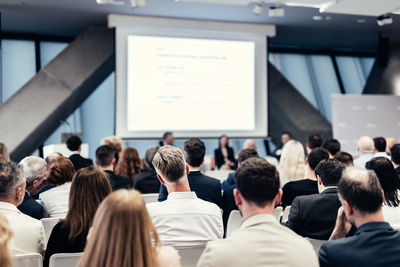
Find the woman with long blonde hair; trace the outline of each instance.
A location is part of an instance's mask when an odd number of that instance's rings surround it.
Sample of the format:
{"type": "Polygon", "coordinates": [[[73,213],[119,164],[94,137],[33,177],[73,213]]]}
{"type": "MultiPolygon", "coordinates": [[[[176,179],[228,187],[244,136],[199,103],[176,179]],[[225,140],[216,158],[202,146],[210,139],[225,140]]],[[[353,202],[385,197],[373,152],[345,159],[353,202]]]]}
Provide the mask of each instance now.
{"type": "Polygon", "coordinates": [[[0,214],[0,267],[11,267],[11,259],[10,242],[12,237],[12,233],[9,226],[8,222],[4,215],[0,214]]]}
{"type": "Polygon", "coordinates": [[[303,145],[299,142],[295,140],[291,140],[285,144],[283,148],[279,164],[279,170],[281,181],[281,186],[288,182],[293,181],[304,179],[306,174],[305,155],[303,145]]]}
{"type": "Polygon", "coordinates": [[[107,197],[102,203],[96,213],[83,256],[79,262],[78,267],[142,267],[181,267],[180,258],[176,250],[171,247],[160,247],[159,238],[148,212],[144,201],[140,193],[135,190],[127,190],[123,189],[114,192],[107,197]]]}
{"type": "Polygon", "coordinates": [[[115,173],[118,175],[130,177],[133,182],[135,174],[141,173],[141,162],[139,154],[137,149],[132,147],[126,147],[122,152],[118,163],[115,169],[115,173]]]}

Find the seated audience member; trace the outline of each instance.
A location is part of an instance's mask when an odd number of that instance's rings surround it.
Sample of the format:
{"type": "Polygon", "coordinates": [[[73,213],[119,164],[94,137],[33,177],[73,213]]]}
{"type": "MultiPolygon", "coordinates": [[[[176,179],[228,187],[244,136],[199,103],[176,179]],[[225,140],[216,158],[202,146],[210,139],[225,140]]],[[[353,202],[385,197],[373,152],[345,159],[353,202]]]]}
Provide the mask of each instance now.
{"type": "Polygon", "coordinates": [[[131,147],[127,147],[122,151],[119,162],[118,163],[115,168],[115,174],[125,176],[131,178],[131,179],[133,183],[134,179],[135,175],[140,173],[141,171],[141,162],[139,154],[136,148],[131,147]]]}
{"type": "Polygon", "coordinates": [[[391,156],[391,160],[394,167],[398,175],[400,176],[400,144],[395,144],[397,145],[393,145],[390,151],[391,156]]]}
{"type": "Polygon", "coordinates": [[[379,180],[385,196],[384,203],[382,210],[385,221],[390,223],[392,225],[400,226],[400,201],[399,197],[400,183],[400,178],[396,172],[390,160],[385,157],[375,157],[366,163],[366,169],[374,171],[377,176],[379,180]]]}
{"type": "Polygon", "coordinates": [[[132,186],[132,181],[129,177],[117,175],[114,172],[114,167],[116,163],[115,150],[111,146],[107,145],[103,145],[98,147],[96,151],[96,165],[105,172],[106,172],[110,180],[110,183],[113,191],[124,188],[125,189],[130,189],[132,186]]]}
{"type": "Polygon", "coordinates": [[[219,139],[219,148],[214,150],[215,163],[217,167],[217,169],[221,169],[222,168],[226,170],[236,169],[235,168],[236,162],[233,148],[229,146],[229,140],[227,136],[226,135],[222,135],[219,139]]]}
{"type": "MultiPolygon", "coordinates": [[[[200,139],[196,138],[186,140],[183,147],[183,151],[186,162],[189,167],[188,180],[190,189],[195,192],[197,197],[203,200],[208,201],[217,205],[222,209],[221,183],[219,180],[205,175],[200,172],[200,167],[204,161],[204,158],[206,149],[204,143],[200,139]]],[[[161,184],[158,201],[162,201],[166,200],[168,196],[168,192],[166,186],[161,184]]]]}
{"type": "Polygon", "coordinates": [[[88,159],[83,157],[80,155],[81,149],[82,139],[78,136],[72,136],[67,139],[66,143],[67,147],[71,152],[72,150],[72,154],[69,158],[73,164],[76,171],[82,168],[83,168],[94,165],[92,159],[88,159]]]}
{"type": "Polygon", "coordinates": [[[64,156],[60,153],[58,152],[54,152],[52,153],[45,158],[46,163],[48,164],[55,159],[59,157],[63,157],[64,156]]]}
{"type": "Polygon", "coordinates": [[[11,255],[11,245],[12,233],[8,222],[6,218],[0,213],[0,266],[3,267],[10,267],[12,266],[11,255]]]}
{"type": "Polygon", "coordinates": [[[140,266],[181,267],[179,255],[175,249],[171,247],[161,247],[157,232],[146,209],[145,203],[139,192],[135,190],[124,190],[124,189],[112,193],[102,202],[95,215],[90,235],[89,235],[83,255],[77,267],[127,267],[140,266]]]}
{"type": "MultiPolygon", "coordinates": [[[[0,214],[2,214],[6,217],[13,235],[11,246],[11,250],[14,255],[32,253],[38,253],[43,254],[45,249],[46,244],[43,225],[40,221],[22,213],[16,208],[22,203],[25,192],[26,182],[23,173],[22,168],[13,162],[8,162],[0,165],[0,179],[1,183],[0,190],[0,214]]],[[[0,236],[0,240],[4,237],[0,236]]]]}
{"type": "Polygon", "coordinates": [[[326,149],[328,151],[330,158],[333,158],[336,153],[340,151],[341,147],[341,146],[340,142],[336,139],[328,139],[323,143],[322,148],[326,149]]]}
{"type": "Polygon", "coordinates": [[[167,200],[160,202],[151,203],[147,204],[147,208],[159,235],[162,244],[167,245],[182,246],[203,243],[207,241],[222,238],[223,232],[222,218],[220,208],[216,205],[210,202],[202,200],[197,197],[195,192],[191,192],[188,180],[189,167],[185,162],[183,153],[177,148],[173,146],[162,146],[154,157],[153,164],[156,170],[160,182],[166,186],[169,194],[167,200]]]}
{"type": "Polygon", "coordinates": [[[391,150],[391,149],[394,145],[398,143],[398,140],[396,138],[392,137],[387,137],[386,139],[385,137],[386,145],[386,153],[389,154],[391,150]]]}
{"type": "Polygon", "coordinates": [[[115,136],[110,136],[102,139],[101,142],[102,145],[106,145],[111,146],[115,154],[115,165],[118,163],[120,155],[123,149],[123,141],[119,138],[115,136]]]}
{"type": "Polygon", "coordinates": [[[50,167],[49,174],[47,178],[48,183],[56,187],[54,187],[42,193],[40,193],[39,198],[42,202],[44,207],[45,215],[51,217],[58,217],[63,218],[67,215],[68,209],[68,201],[72,179],[73,179],[75,172],[72,162],[68,158],[60,157],[50,162],[50,167]]]}
{"type": "Polygon", "coordinates": [[[245,149],[249,148],[257,151],[257,148],[255,143],[253,139],[249,139],[245,140],[245,141],[243,145],[243,149],[245,149]]]}
{"type": "Polygon", "coordinates": [[[160,146],[168,145],[172,145],[173,147],[175,139],[173,133],[169,131],[163,134],[162,141],[159,142],[160,146]]]}
{"type": "Polygon", "coordinates": [[[149,148],[146,152],[144,160],[144,168],[143,172],[139,173],[140,174],[135,175],[134,184],[134,188],[139,191],[143,194],[154,193],[158,193],[160,188],[160,183],[157,177],[157,174],[152,163],[154,156],[158,151],[160,147],[159,146],[156,146],[149,148]]]}
{"type": "Polygon", "coordinates": [[[107,175],[96,167],[91,166],[86,168],[82,168],[76,173],[72,183],[69,198],[69,207],[66,219],[58,223],[53,229],[48,242],[44,262],[45,267],[49,266],[49,260],[52,255],[58,253],[70,253],[83,252],[86,242],[87,236],[93,220],[96,211],[101,202],[107,195],[111,193],[111,187],[107,175]]]}
{"type": "Polygon", "coordinates": [[[287,142],[283,148],[280,160],[278,169],[280,174],[281,182],[281,186],[284,186],[287,182],[300,180],[305,178],[306,170],[304,149],[301,143],[295,140],[291,140],[287,142]]]}
{"type": "Polygon", "coordinates": [[[5,163],[9,161],[10,161],[8,150],[6,145],[5,144],[0,142],[0,163],[5,163]]]}
{"type": "Polygon", "coordinates": [[[43,216],[44,211],[42,205],[32,198],[32,195],[36,195],[41,190],[43,182],[45,178],[46,174],[46,168],[47,164],[41,157],[30,156],[23,159],[19,164],[22,168],[24,176],[26,180],[26,189],[24,199],[22,203],[18,207],[19,210],[25,214],[40,220],[43,216]]]}
{"type": "Polygon", "coordinates": [[[377,137],[373,139],[374,143],[374,157],[383,157],[390,158],[390,157],[386,152],[386,142],[385,138],[381,137],[377,137]]]}
{"type": "Polygon", "coordinates": [[[50,172],[50,167],[51,165],[49,163],[59,157],[63,157],[63,155],[61,153],[57,152],[53,152],[45,158],[45,161],[47,165],[46,170],[46,177],[45,177],[43,182],[42,183],[42,187],[38,193],[31,196],[36,200],[37,200],[40,194],[56,186],[53,185],[48,183],[48,182],[47,178],[50,172]]]}
{"type": "Polygon", "coordinates": [[[341,205],[337,193],[337,184],[341,177],[345,166],[339,161],[332,159],[328,159],[320,162],[315,169],[315,173],[318,179],[318,186],[319,194],[295,197],[291,207],[287,226],[301,236],[323,240],[328,240],[335,225],[337,212],[341,205]]]}
{"type": "Polygon", "coordinates": [[[318,194],[318,185],[317,178],[314,171],[317,166],[321,161],[329,158],[329,155],[326,149],[320,148],[315,148],[310,152],[308,157],[306,160],[306,165],[307,167],[305,179],[300,180],[287,183],[283,187],[282,205],[285,207],[291,205],[294,199],[298,196],[316,194],[318,194]]]}
{"type": "Polygon", "coordinates": [[[370,171],[357,169],[354,168],[346,170],[338,184],[339,199],[341,200],[342,206],[338,212],[336,225],[329,241],[323,244],[319,252],[320,267],[329,266],[400,266],[400,233],[390,227],[388,223],[384,221],[382,210],[382,204],[384,200],[384,195],[378,179],[374,172],[370,171]],[[356,226],[357,230],[354,236],[346,237],[352,225],[356,226]]]}
{"type": "Polygon", "coordinates": [[[359,169],[365,169],[365,165],[367,161],[368,161],[374,157],[374,143],[373,139],[367,136],[362,136],[359,140],[358,142],[357,149],[359,156],[358,158],[354,160],[354,166],[359,169]]]}
{"type": "Polygon", "coordinates": [[[282,193],[280,186],[279,175],[275,167],[267,162],[265,159],[257,158],[251,158],[242,163],[235,176],[237,187],[234,192],[235,200],[238,207],[242,215],[243,221],[239,229],[229,238],[208,243],[197,265],[198,267],[227,266],[235,267],[248,266],[254,267],[269,266],[318,266],[316,255],[310,243],[279,223],[273,215],[274,207],[279,204],[282,193]]]}
{"type": "Polygon", "coordinates": [[[345,165],[346,168],[353,167],[354,167],[354,164],[352,155],[346,152],[341,151],[337,153],[336,153],[334,157],[334,159],[335,159],[341,162],[345,165]]]}
{"type": "Polygon", "coordinates": [[[306,143],[306,147],[307,155],[309,155],[311,151],[315,148],[323,147],[322,146],[323,142],[322,138],[318,135],[310,135],[306,143]]]}

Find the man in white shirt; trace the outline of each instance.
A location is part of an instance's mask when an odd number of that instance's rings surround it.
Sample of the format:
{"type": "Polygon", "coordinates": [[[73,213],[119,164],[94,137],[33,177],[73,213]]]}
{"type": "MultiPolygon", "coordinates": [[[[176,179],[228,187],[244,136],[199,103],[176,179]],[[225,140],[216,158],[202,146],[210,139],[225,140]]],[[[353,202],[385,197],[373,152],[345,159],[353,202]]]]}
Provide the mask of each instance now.
{"type": "Polygon", "coordinates": [[[183,153],[178,148],[168,145],[159,149],[153,160],[153,165],[157,173],[157,176],[161,183],[165,185],[169,194],[166,201],[147,204],[147,208],[163,245],[184,246],[203,244],[208,241],[223,238],[223,232],[222,215],[219,207],[212,203],[197,198],[196,193],[190,191],[187,175],[189,172],[189,168],[184,159],[183,153]]]}
{"type": "Polygon", "coordinates": [[[24,198],[26,183],[21,167],[12,162],[9,162],[4,164],[0,165],[0,212],[5,216],[8,221],[13,234],[12,244],[11,246],[13,254],[18,255],[18,254],[37,253],[44,254],[46,244],[43,225],[40,221],[22,213],[17,208],[22,202],[24,198]]]}
{"type": "Polygon", "coordinates": [[[368,136],[362,136],[359,140],[358,142],[357,149],[359,156],[358,158],[354,160],[354,167],[361,169],[365,169],[365,165],[368,161],[374,157],[374,148],[375,150],[374,142],[372,138],[368,136]]]}
{"type": "Polygon", "coordinates": [[[242,163],[235,176],[237,187],[234,192],[235,201],[241,213],[243,220],[240,229],[234,232],[232,236],[226,239],[209,242],[206,248],[200,258],[197,267],[204,267],[223,266],[238,267],[249,266],[253,267],[276,266],[298,266],[311,267],[318,266],[317,257],[310,243],[306,240],[296,234],[291,230],[281,225],[275,218],[273,214],[275,205],[279,204],[282,196],[282,191],[280,187],[279,175],[275,167],[263,159],[257,158],[251,158],[242,163]]]}

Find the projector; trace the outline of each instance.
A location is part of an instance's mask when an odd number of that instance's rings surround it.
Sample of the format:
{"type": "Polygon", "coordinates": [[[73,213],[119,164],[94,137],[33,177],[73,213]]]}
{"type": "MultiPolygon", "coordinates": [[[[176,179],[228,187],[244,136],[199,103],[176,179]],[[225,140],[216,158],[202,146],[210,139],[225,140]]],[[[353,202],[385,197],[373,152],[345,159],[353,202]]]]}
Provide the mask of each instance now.
{"type": "Polygon", "coordinates": [[[269,17],[283,17],[284,15],[284,8],[282,7],[272,6],[270,7],[269,8],[269,17]]]}
{"type": "Polygon", "coordinates": [[[383,26],[392,24],[393,22],[393,21],[392,17],[387,14],[383,14],[385,15],[382,15],[378,17],[377,18],[377,22],[379,26],[383,26]]]}

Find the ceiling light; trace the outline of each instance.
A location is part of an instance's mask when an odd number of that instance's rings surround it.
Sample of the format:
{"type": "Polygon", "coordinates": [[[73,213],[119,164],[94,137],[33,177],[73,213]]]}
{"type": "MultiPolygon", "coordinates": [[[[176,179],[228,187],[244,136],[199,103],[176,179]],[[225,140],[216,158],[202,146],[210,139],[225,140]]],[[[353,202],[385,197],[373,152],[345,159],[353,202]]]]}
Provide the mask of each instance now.
{"type": "Polygon", "coordinates": [[[146,5],[146,0],[131,0],[131,6],[134,8],[144,6],[146,5]]]}
{"type": "Polygon", "coordinates": [[[108,4],[113,5],[122,5],[125,3],[122,1],[106,0],[96,0],[97,4],[104,5],[108,4]]]}
{"type": "Polygon", "coordinates": [[[378,17],[377,18],[377,22],[379,26],[383,26],[392,24],[393,23],[393,19],[390,15],[386,14],[382,15],[378,17]]]}
{"type": "Polygon", "coordinates": [[[257,15],[261,15],[263,12],[263,5],[260,3],[259,3],[255,5],[253,9],[253,13],[257,15]]]}
{"type": "Polygon", "coordinates": [[[319,21],[323,20],[323,16],[317,15],[316,15],[311,18],[315,21],[319,21]]]}
{"type": "Polygon", "coordinates": [[[283,17],[284,15],[284,8],[282,7],[275,6],[271,6],[268,13],[270,17],[283,17]]]}
{"type": "Polygon", "coordinates": [[[357,19],[357,23],[365,23],[368,21],[365,19],[357,19]]]}

